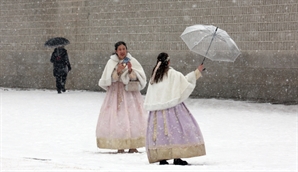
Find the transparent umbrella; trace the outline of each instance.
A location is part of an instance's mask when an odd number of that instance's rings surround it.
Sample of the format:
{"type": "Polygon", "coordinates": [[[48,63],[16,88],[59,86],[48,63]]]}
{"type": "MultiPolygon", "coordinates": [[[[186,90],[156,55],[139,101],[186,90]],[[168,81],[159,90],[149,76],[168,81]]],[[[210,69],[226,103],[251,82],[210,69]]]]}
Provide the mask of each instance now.
{"type": "Polygon", "coordinates": [[[194,25],[186,28],[180,37],[181,37],[191,51],[192,51],[205,57],[202,63],[203,65],[205,58],[207,58],[213,61],[221,61],[234,62],[237,57],[241,54],[236,44],[230,37],[227,32],[212,25],[194,25]]]}

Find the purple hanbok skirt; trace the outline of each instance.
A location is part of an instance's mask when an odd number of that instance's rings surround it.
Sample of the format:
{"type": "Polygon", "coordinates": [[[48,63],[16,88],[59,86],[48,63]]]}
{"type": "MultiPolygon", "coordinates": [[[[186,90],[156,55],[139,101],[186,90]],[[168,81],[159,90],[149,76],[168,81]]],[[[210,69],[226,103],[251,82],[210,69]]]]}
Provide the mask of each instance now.
{"type": "Polygon", "coordinates": [[[184,103],[181,103],[176,106],[165,110],[150,111],[147,126],[146,145],[146,149],[149,163],[153,163],[162,160],[172,159],[179,158],[186,158],[205,155],[206,154],[203,136],[198,125],[196,121],[190,112],[187,108],[184,103]]]}

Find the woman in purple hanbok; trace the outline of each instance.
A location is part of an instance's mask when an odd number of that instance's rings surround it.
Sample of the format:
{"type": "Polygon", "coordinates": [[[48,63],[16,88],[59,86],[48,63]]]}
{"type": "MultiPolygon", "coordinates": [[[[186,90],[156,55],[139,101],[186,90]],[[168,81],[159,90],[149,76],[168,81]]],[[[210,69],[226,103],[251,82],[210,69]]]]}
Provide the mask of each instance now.
{"type": "Polygon", "coordinates": [[[144,104],[145,109],[149,111],[149,116],[147,125],[146,148],[149,163],[159,162],[160,165],[169,164],[166,160],[174,159],[173,164],[178,165],[188,165],[187,161],[182,160],[179,158],[185,158],[206,155],[203,137],[199,127],[196,121],[188,109],[183,102],[183,101],[187,99],[194,89],[196,84],[196,80],[201,76],[201,71],[205,68],[201,64],[195,71],[191,72],[185,76],[181,73],[175,70],[169,66],[170,62],[170,58],[167,53],[160,53],[157,58],[157,63],[153,69],[144,104]]]}
{"type": "Polygon", "coordinates": [[[106,95],[99,114],[96,130],[97,144],[98,148],[111,149],[117,149],[119,153],[124,153],[124,149],[129,149],[129,153],[138,152],[137,148],[145,146],[145,138],[147,113],[143,107],[143,103],[144,101],[140,91],[126,91],[125,87],[130,80],[139,80],[140,89],[143,89],[146,85],[146,75],[140,63],[127,52],[127,45],[121,41],[115,44],[115,53],[111,56],[106,65],[99,82],[99,86],[106,90],[106,95]]]}

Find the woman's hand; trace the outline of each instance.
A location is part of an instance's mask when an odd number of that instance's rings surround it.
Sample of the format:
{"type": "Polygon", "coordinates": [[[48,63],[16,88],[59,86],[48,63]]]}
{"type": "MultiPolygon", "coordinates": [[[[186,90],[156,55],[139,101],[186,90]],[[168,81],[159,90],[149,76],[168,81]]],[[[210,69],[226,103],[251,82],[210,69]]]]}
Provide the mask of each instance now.
{"type": "Polygon", "coordinates": [[[201,72],[202,72],[204,68],[203,64],[202,64],[200,65],[199,65],[197,69],[201,72]]]}
{"type": "Polygon", "coordinates": [[[128,68],[128,72],[131,73],[132,69],[132,65],[129,61],[127,64],[128,68]]]}
{"type": "Polygon", "coordinates": [[[126,64],[120,63],[119,63],[117,67],[117,73],[119,76],[122,71],[126,66],[126,64]]]}

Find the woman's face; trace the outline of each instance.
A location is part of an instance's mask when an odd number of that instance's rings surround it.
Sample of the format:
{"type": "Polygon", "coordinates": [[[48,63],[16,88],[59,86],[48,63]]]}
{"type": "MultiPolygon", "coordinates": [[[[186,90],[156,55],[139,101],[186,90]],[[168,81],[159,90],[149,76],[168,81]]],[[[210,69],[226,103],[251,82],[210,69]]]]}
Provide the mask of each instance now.
{"type": "Polygon", "coordinates": [[[116,51],[116,55],[117,54],[119,59],[121,60],[125,58],[127,55],[127,50],[125,46],[124,45],[120,45],[120,47],[119,45],[116,51]]]}

